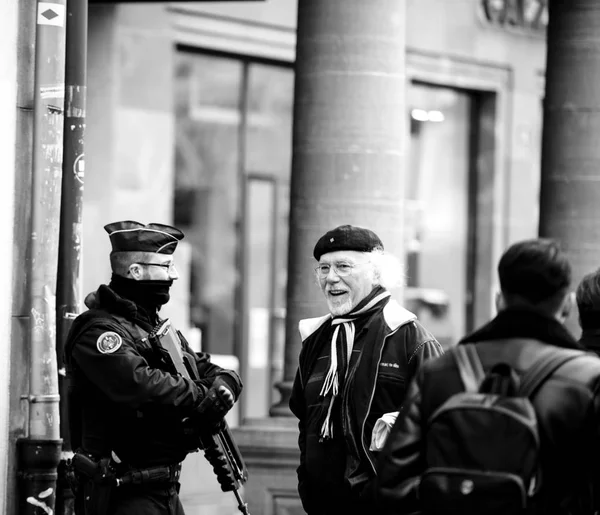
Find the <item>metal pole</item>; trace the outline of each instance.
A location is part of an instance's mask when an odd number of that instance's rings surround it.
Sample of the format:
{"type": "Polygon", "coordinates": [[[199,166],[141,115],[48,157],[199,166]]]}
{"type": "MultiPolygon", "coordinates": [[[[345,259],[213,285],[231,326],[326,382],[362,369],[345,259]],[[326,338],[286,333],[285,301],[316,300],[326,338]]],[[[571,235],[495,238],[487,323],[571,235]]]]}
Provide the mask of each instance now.
{"type": "Polygon", "coordinates": [[[54,2],[38,2],[35,51],[34,118],[32,154],[32,208],[30,290],[30,393],[25,397],[29,404],[28,436],[18,440],[21,514],[27,515],[52,513],[54,508],[57,476],[61,445],[58,382],[55,342],[56,325],[55,320],[56,265],[58,258],[58,245],[62,159],[63,111],[64,100],[65,14],[64,0],[54,0],[54,2]]]}
{"type": "Polygon", "coordinates": [[[81,300],[81,280],[82,209],[85,163],[84,156],[84,142],[86,107],[86,86],[88,6],[87,0],[67,0],[66,32],[65,83],[65,109],[63,151],[63,166],[57,282],[56,314],[57,318],[57,339],[56,344],[57,360],[60,368],[59,381],[61,425],[61,436],[63,440],[63,451],[59,471],[56,505],[56,513],[65,515],[73,513],[73,495],[65,478],[66,459],[72,454],[72,443],[69,432],[67,385],[64,370],[64,345],[73,320],[80,312],[81,300]]]}

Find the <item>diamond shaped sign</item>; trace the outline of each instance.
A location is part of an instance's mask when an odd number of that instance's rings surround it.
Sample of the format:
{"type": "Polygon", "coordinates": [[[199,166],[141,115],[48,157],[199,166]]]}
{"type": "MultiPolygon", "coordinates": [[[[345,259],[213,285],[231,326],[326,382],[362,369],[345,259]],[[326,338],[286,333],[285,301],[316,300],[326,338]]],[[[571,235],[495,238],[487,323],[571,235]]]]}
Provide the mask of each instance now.
{"type": "Polygon", "coordinates": [[[64,26],[65,16],[65,5],[60,3],[40,2],[38,4],[38,9],[37,24],[40,25],[64,26]]]}

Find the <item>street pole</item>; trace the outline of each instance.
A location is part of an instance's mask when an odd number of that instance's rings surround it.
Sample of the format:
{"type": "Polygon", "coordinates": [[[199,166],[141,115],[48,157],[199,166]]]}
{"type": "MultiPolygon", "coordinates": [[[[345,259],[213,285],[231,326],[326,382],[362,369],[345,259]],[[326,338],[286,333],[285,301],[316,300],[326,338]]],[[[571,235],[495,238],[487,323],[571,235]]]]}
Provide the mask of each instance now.
{"type": "Polygon", "coordinates": [[[288,404],[301,344],[298,332],[298,320],[323,313],[324,303],[312,275],[315,264],[311,251],[320,236],[337,225],[351,224],[374,229],[391,253],[403,260],[403,193],[407,112],[405,106],[405,30],[406,0],[303,0],[298,3],[298,14],[294,101],[292,172],[290,194],[290,227],[284,372],[283,382],[277,385],[282,400],[270,410],[271,416],[290,416],[288,404]]]}
{"type": "Polygon", "coordinates": [[[29,339],[30,361],[29,394],[24,396],[28,403],[28,435],[18,440],[20,515],[51,514],[54,509],[58,467],[61,449],[58,379],[55,342],[56,330],[55,302],[62,167],[63,107],[64,103],[65,15],[65,0],[55,0],[51,3],[38,1],[37,6],[34,94],[34,120],[32,150],[32,210],[29,310],[29,339]]]}
{"type": "Polygon", "coordinates": [[[63,165],[58,260],[56,309],[57,331],[56,349],[59,375],[60,412],[61,420],[60,433],[63,441],[62,454],[58,472],[56,514],[68,515],[73,513],[73,494],[66,480],[66,461],[72,454],[72,444],[69,433],[68,400],[64,358],[64,345],[73,320],[80,312],[82,299],[81,284],[82,208],[85,164],[84,151],[84,138],[86,118],[86,83],[88,7],[88,0],[67,0],[66,9],[65,108],[63,147],[63,165]]]}
{"type": "MultiPolygon", "coordinates": [[[[547,55],[542,146],[542,167],[539,235],[559,240],[567,252],[573,266],[574,288],[582,276],[600,267],[600,146],[598,142],[600,135],[600,7],[598,0],[550,0],[549,5],[549,21],[547,35],[547,55]]],[[[571,316],[566,325],[575,333],[580,334],[576,316],[571,316]]]]}

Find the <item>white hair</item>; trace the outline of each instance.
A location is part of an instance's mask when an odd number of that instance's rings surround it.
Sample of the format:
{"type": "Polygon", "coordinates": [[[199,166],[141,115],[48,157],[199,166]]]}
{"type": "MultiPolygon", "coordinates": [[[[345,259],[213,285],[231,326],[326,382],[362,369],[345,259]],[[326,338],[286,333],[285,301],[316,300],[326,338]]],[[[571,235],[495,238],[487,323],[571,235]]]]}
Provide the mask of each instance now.
{"type": "Polygon", "coordinates": [[[395,256],[382,250],[375,250],[370,252],[365,253],[369,260],[374,266],[378,284],[388,289],[404,286],[406,276],[404,272],[404,268],[401,261],[395,256]]]}

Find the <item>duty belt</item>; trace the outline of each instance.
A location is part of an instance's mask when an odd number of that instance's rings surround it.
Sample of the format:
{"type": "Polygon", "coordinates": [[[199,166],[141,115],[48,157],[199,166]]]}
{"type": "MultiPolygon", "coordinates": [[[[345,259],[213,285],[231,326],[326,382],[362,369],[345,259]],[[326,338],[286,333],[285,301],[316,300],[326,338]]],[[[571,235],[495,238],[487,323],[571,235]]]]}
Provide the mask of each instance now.
{"type": "Polygon", "coordinates": [[[71,460],[71,466],[78,473],[92,480],[97,483],[106,484],[111,484],[118,486],[130,484],[134,485],[167,484],[175,483],[179,480],[181,469],[181,463],[143,468],[137,468],[124,466],[113,461],[109,458],[94,459],[91,455],[83,452],[76,452],[71,460]]]}
{"type": "Polygon", "coordinates": [[[137,485],[144,484],[162,484],[175,483],[179,480],[181,469],[181,463],[172,465],[158,466],[140,469],[130,469],[125,471],[121,474],[117,474],[116,481],[116,486],[131,484],[137,485]]]}

